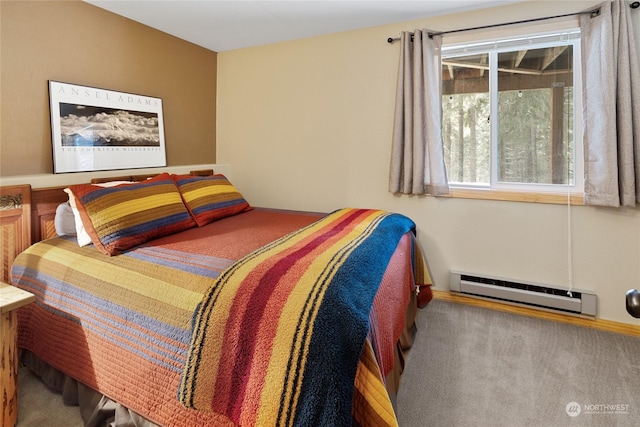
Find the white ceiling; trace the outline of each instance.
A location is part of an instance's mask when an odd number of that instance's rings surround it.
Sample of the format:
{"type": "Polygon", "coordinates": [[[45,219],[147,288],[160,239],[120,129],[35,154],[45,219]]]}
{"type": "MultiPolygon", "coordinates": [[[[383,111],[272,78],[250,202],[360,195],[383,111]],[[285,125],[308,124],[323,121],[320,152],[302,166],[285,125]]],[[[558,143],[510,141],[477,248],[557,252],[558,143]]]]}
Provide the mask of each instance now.
{"type": "Polygon", "coordinates": [[[525,0],[420,0],[399,1],[339,0],[299,0],[279,1],[261,0],[255,1],[241,0],[83,0],[89,3],[217,52],[284,41],[405,21],[516,2],[525,0]]]}

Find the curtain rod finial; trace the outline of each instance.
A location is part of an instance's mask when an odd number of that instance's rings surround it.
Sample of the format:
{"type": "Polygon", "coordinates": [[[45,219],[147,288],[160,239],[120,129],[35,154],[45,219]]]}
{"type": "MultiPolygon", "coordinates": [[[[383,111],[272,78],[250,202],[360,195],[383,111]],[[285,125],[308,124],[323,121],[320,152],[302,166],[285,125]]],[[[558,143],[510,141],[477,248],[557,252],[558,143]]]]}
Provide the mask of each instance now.
{"type": "Polygon", "coordinates": [[[630,4],[630,6],[631,8],[636,9],[640,7],[640,1],[635,1],[630,4]]]}
{"type": "Polygon", "coordinates": [[[393,44],[394,39],[391,37],[390,36],[387,40],[387,42],[391,44],[392,42],[393,44]]]}

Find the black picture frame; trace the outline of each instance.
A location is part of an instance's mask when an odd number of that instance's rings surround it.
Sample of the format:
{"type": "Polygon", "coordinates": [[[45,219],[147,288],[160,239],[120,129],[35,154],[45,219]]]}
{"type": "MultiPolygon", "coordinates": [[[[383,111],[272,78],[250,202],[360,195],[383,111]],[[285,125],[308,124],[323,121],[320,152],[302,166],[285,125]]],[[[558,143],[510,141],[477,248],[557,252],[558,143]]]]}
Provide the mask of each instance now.
{"type": "Polygon", "coordinates": [[[162,100],[158,98],[49,80],[49,87],[54,173],[61,173],[161,167],[166,166],[166,154],[162,100]]]}

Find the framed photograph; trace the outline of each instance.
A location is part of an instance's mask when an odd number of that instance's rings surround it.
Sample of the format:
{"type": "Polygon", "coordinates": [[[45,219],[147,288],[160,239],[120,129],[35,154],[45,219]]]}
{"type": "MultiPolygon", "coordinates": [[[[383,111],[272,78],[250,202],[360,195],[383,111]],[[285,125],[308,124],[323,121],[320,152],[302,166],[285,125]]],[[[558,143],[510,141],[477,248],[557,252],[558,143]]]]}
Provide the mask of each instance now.
{"type": "Polygon", "coordinates": [[[52,81],[49,83],[54,173],[80,172],[157,167],[166,166],[166,157],[162,101],[158,98],[52,81]]]}

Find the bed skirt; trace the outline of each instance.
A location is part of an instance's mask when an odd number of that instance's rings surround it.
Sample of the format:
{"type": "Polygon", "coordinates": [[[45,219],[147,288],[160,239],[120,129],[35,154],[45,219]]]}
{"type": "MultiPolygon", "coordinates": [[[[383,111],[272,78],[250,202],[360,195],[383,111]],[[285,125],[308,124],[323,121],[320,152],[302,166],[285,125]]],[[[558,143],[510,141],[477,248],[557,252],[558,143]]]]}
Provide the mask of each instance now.
{"type": "MultiPolygon", "coordinates": [[[[39,376],[48,387],[62,394],[64,404],[72,406],[78,406],[85,427],[161,427],[102,394],[79,382],[41,360],[28,350],[20,349],[20,360],[23,365],[39,376]]],[[[406,326],[396,345],[393,369],[385,376],[386,385],[392,404],[396,409],[396,395],[399,388],[401,375],[404,368],[406,356],[413,343],[416,331],[415,320],[417,309],[413,293],[405,314],[406,326]]]]}

